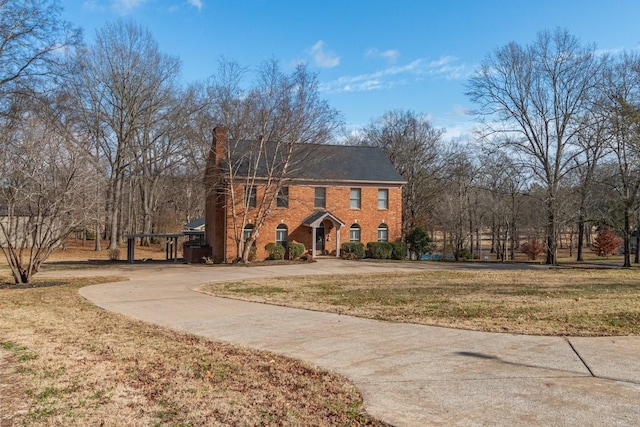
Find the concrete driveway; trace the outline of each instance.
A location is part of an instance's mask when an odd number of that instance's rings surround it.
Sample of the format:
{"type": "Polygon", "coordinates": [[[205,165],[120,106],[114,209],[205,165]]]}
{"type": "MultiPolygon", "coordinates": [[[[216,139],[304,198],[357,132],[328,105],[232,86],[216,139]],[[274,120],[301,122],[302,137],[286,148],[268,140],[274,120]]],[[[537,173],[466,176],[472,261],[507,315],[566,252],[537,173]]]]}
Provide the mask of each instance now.
{"type": "MultiPolygon", "coordinates": [[[[453,264],[392,264],[344,261],[328,259],[309,264],[252,268],[173,265],[153,266],[133,265],[111,273],[128,275],[130,281],[90,286],[81,289],[80,294],[102,308],[177,330],[277,353],[304,360],[346,376],[361,390],[366,410],[373,416],[397,426],[455,425],[466,426],[550,425],[555,426],[634,426],[640,424],[640,337],[573,338],[528,336],[475,332],[407,324],[401,324],[211,297],[194,291],[200,284],[223,281],[312,274],[352,274],[392,270],[405,271],[434,268],[451,268],[453,264]]],[[[482,264],[469,264],[462,268],[490,268],[482,264]]],[[[508,266],[503,268],[537,268],[508,266]]]]}

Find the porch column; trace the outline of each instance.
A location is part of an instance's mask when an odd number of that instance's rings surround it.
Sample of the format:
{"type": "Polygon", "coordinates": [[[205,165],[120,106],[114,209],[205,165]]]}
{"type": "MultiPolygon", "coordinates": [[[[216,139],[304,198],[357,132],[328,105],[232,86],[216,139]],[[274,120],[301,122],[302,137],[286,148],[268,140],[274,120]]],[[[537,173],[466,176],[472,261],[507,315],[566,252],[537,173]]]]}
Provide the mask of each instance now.
{"type": "Polygon", "coordinates": [[[336,246],[337,244],[336,251],[336,257],[340,258],[340,249],[341,245],[340,240],[340,226],[339,223],[336,227],[336,246]]]}
{"type": "Polygon", "coordinates": [[[316,228],[315,226],[311,226],[312,230],[312,258],[315,258],[316,256],[316,228]]]}

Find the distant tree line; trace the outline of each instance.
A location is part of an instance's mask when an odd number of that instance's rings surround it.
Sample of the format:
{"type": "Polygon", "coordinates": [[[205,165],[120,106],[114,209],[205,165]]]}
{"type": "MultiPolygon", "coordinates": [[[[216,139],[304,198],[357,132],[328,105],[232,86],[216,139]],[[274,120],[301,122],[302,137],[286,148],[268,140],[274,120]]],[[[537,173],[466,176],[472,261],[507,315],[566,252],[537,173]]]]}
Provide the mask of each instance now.
{"type": "Polygon", "coordinates": [[[541,32],[531,44],[526,46],[511,43],[490,53],[467,83],[467,94],[477,107],[473,112],[480,122],[473,141],[443,142],[443,130],[434,129],[426,117],[410,111],[392,111],[375,120],[351,140],[382,147],[408,182],[404,196],[404,220],[405,234],[417,225],[441,237],[441,250],[452,253],[455,257],[479,255],[483,230],[488,229],[491,237],[490,250],[498,260],[514,259],[524,242],[542,242],[548,264],[556,264],[558,246],[566,246],[579,262],[583,260],[583,249],[589,242],[592,230],[610,227],[623,239],[624,266],[631,266],[632,238],[640,239],[640,203],[640,55],[628,52],[612,55],[597,52],[594,45],[584,46],[564,29],[541,32]]]}

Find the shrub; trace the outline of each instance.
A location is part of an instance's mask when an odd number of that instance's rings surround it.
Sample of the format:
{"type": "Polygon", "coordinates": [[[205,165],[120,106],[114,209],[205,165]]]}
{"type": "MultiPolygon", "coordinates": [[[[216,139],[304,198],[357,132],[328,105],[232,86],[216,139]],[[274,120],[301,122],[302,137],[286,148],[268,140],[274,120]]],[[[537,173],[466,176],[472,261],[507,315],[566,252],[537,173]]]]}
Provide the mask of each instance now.
{"type": "Polygon", "coordinates": [[[265,248],[268,252],[269,253],[267,259],[272,260],[280,260],[284,259],[284,256],[286,251],[285,247],[280,244],[271,242],[266,245],[265,248]]]}
{"type": "Polygon", "coordinates": [[[393,249],[391,245],[387,242],[368,242],[367,245],[367,257],[374,259],[387,259],[391,258],[391,256],[393,249]]]}
{"type": "Polygon", "coordinates": [[[522,252],[526,254],[530,260],[536,260],[536,258],[544,252],[544,246],[539,240],[535,239],[524,243],[521,247],[522,252]]]}
{"type": "Polygon", "coordinates": [[[305,247],[304,244],[296,242],[290,242],[288,245],[288,258],[291,260],[297,259],[301,257],[305,251],[305,247]]]}
{"type": "Polygon", "coordinates": [[[408,247],[417,257],[419,260],[422,254],[430,252],[432,246],[432,242],[425,230],[420,227],[416,227],[408,233],[405,240],[406,240],[408,247]]]}
{"type": "Polygon", "coordinates": [[[458,257],[461,258],[465,259],[467,260],[471,258],[471,254],[468,248],[462,248],[458,253],[458,257]]]}
{"type": "Polygon", "coordinates": [[[392,248],[391,259],[397,260],[401,260],[405,259],[407,251],[407,247],[406,243],[402,242],[391,242],[390,244],[392,248]]]}
{"type": "Polygon", "coordinates": [[[121,252],[119,248],[114,248],[116,249],[111,249],[108,251],[109,259],[113,261],[116,261],[120,259],[121,252]]]}
{"type": "Polygon", "coordinates": [[[365,257],[365,251],[364,244],[360,242],[346,242],[342,244],[341,251],[341,257],[345,259],[361,259],[365,257]]]}
{"type": "Polygon", "coordinates": [[[620,247],[622,243],[622,241],[610,228],[605,226],[600,230],[592,243],[591,248],[597,255],[603,257],[607,257],[616,253],[620,247]]]}

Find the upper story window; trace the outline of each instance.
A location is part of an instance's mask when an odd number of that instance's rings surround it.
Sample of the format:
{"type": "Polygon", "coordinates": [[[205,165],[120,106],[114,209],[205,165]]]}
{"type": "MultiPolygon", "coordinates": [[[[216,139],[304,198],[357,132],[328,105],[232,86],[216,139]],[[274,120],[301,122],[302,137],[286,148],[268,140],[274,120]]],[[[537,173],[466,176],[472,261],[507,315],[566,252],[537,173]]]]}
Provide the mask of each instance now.
{"type": "Polygon", "coordinates": [[[317,187],[313,190],[315,191],[314,198],[314,207],[323,209],[326,208],[326,188],[324,187],[317,187]]]}
{"type": "Polygon", "coordinates": [[[389,205],[389,193],[388,189],[379,189],[378,192],[378,209],[388,209],[389,205]]]}
{"type": "Polygon", "coordinates": [[[289,206],[288,198],[289,196],[289,188],[287,187],[282,187],[279,191],[277,197],[277,207],[280,208],[288,208],[289,206]]]}
{"type": "Polygon", "coordinates": [[[256,187],[249,186],[245,186],[245,202],[247,207],[250,208],[255,208],[257,205],[257,194],[256,187]]]}
{"type": "Polygon", "coordinates": [[[360,238],[361,235],[360,230],[361,232],[360,226],[357,224],[353,224],[350,228],[350,242],[359,242],[361,237],[360,238]]]}
{"type": "Polygon", "coordinates": [[[378,226],[378,241],[381,242],[388,242],[388,228],[386,224],[382,223],[378,226]]]}
{"type": "Polygon", "coordinates": [[[350,193],[350,208],[353,209],[360,209],[361,207],[361,189],[359,188],[351,188],[350,193]]]}

